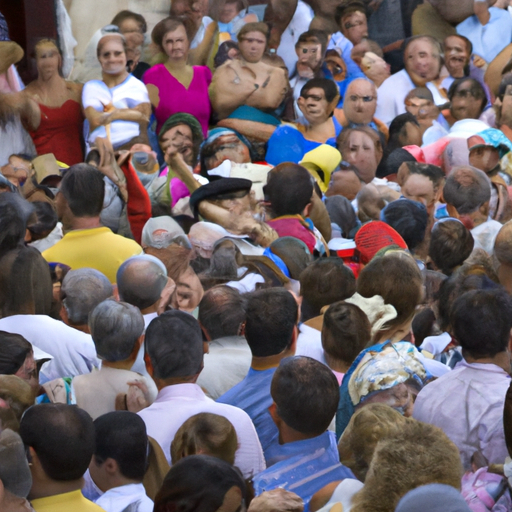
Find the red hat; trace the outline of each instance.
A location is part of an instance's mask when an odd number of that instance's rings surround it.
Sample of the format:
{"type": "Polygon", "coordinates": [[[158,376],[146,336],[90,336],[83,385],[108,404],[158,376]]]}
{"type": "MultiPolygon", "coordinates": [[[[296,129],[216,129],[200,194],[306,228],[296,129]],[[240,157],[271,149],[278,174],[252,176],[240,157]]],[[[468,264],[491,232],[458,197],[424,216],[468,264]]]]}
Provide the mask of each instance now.
{"type": "Polygon", "coordinates": [[[391,245],[395,245],[402,249],[407,249],[407,245],[401,236],[389,225],[381,221],[373,221],[362,226],[355,236],[356,247],[359,253],[361,263],[366,264],[370,262],[377,252],[386,247],[391,245]]]}

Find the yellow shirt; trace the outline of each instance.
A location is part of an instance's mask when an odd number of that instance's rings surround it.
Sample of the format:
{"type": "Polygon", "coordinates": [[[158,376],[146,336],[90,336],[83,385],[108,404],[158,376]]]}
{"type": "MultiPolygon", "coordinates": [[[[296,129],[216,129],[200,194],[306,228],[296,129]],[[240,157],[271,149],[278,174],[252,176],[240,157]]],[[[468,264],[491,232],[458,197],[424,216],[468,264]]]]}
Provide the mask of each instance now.
{"type": "Polygon", "coordinates": [[[76,490],[71,492],[43,498],[31,500],[31,504],[35,512],[105,512],[104,509],[85,498],[80,490],[76,490]]]}
{"type": "Polygon", "coordinates": [[[142,247],[134,241],[113,233],[108,227],[100,227],[91,229],[74,230],[69,232],[57,243],[42,253],[43,257],[49,262],[56,262],[65,264],[73,269],[86,268],[94,268],[106,275],[111,283],[116,283],[116,274],[120,265],[129,258],[142,253],[142,247]]]}

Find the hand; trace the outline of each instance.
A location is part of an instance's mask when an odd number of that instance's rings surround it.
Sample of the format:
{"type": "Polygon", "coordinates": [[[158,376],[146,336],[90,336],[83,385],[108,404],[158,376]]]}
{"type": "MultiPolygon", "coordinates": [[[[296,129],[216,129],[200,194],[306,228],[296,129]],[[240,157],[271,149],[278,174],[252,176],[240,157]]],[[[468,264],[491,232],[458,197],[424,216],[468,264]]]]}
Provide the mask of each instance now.
{"type": "Polygon", "coordinates": [[[128,411],[136,413],[150,405],[149,391],[147,386],[145,382],[138,380],[128,382],[129,388],[128,392],[126,395],[126,405],[128,411]]]}
{"type": "Polygon", "coordinates": [[[477,55],[473,55],[472,61],[474,65],[478,68],[482,68],[487,65],[486,61],[481,57],[477,55]]]}
{"type": "Polygon", "coordinates": [[[275,29],[271,29],[269,36],[267,47],[267,51],[272,49],[277,51],[281,41],[281,34],[277,31],[275,29]]]}
{"type": "Polygon", "coordinates": [[[117,163],[111,142],[106,138],[97,137],[95,141],[96,147],[100,155],[100,161],[98,167],[99,170],[106,176],[117,186],[124,201],[127,202],[128,198],[128,195],[125,176],[119,167],[117,163]]]}

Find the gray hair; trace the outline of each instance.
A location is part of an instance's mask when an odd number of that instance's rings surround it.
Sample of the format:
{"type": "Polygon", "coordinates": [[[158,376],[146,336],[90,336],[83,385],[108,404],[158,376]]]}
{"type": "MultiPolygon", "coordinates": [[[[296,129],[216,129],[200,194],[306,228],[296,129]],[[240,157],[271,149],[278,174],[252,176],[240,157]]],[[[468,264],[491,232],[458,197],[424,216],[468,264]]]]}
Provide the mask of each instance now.
{"type": "Polygon", "coordinates": [[[110,362],[123,361],[129,358],[133,351],[136,342],[144,330],[144,319],[139,309],[129,304],[122,302],[117,302],[113,299],[107,299],[96,306],[96,308],[91,312],[89,320],[89,326],[92,338],[95,344],[98,357],[103,360],[110,362]]]}
{"type": "Polygon", "coordinates": [[[23,442],[20,436],[16,433],[9,429],[5,429],[0,434],[0,480],[7,491],[21,498],[26,498],[31,488],[32,482],[31,472],[25,454],[25,450],[23,442]]]}
{"type": "Polygon", "coordinates": [[[72,270],[67,273],[62,283],[61,293],[63,294],[64,298],[62,302],[67,312],[70,324],[77,326],[87,324],[90,313],[98,304],[108,298],[113,296],[113,288],[108,278],[103,274],[97,270],[90,268],[81,268],[83,269],[72,270]]]}
{"type": "Polygon", "coordinates": [[[128,259],[121,265],[117,273],[117,283],[120,299],[142,310],[151,306],[158,301],[163,290],[167,283],[167,271],[165,265],[156,257],[149,255],[139,255],[128,259]]]}

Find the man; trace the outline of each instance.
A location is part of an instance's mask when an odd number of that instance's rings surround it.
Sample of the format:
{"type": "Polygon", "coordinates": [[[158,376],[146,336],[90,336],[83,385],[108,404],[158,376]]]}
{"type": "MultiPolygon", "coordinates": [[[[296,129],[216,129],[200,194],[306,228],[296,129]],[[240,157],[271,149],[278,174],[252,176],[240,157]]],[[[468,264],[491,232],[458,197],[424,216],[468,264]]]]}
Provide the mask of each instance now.
{"type": "Polygon", "coordinates": [[[218,403],[230,404],[243,410],[249,414],[255,426],[266,458],[269,466],[268,454],[270,450],[275,450],[279,448],[278,431],[269,413],[268,409],[272,403],[272,399],[270,395],[270,387],[273,376],[280,362],[287,357],[294,355],[297,336],[298,307],[294,298],[287,290],[274,288],[255,292],[248,299],[244,333],[252,354],[251,366],[245,379],[218,399],[218,403]]]}
{"type": "Polygon", "coordinates": [[[432,223],[433,222],[436,204],[441,197],[445,180],[445,176],[441,168],[430,164],[423,164],[415,162],[405,162],[398,168],[397,181],[401,188],[401,193],[405,198],[422,203],[426,208],[432,223]]]}
{"type": "Polygon", "coordinates": [[[5,511],[14,512],[26,512],[31,509],[26,499],[32,484],[32,480],[29,466],[26,459],[25,448],[19,435],[11,430],[6,428],[4,423],[3,429],[0,433],[0,509],[5,511]]]}
{"type": "Polygon", "coordinates": [[[32,506],[36,512],[65,512],[72,510],[79,512],[103,512],[101,508],[83,497],[81,490],[83,483],[83,476],[87,469],[93,455],[95,442],[94,427],[92,420],[86,412],[75,406],[60,404],[40,404],[27,409],[20,423],[20,435],[26,447],[32,475],[32,485],[29,496],[32,506]]]}
{"type": "Polygon", "coordinates": [[[469,76],[471,58],[473,51],[472,43],[467,38],[462,35],[453,35],[445,38],[443,46],[444,46],[444,64],[449,74],[441,83],[441,87],[448,91],[454,80],[465,76],[469,76]]]}
{"type": "Polygon", "coordinates": [[[327,429],[335,414],[339,397],[339,387],[336,379],[328,368],[315,360],[305,357],[291,357],[282,361],[272,380],[271,388],[272,404],[269,409],[270,413],[279,431],[278,457],[274,462],[269,452],[270,462],[276,463],[255,477],[253,483],[256,495],[280,487],[293,491],[303,499],[306,507],[313,494],[329,483],[347,478],[353,478],[352,472],[340,464],[335,435],[327,429]]]}
{"type": "Polygon", "coordinates": [[[337,7],[335,15],[336,22],[342,33],[354,46],[360,44],[363,40],[363,39],[368,37],[368,27],[366,9],[363,3],[356,1],[341,4],[337,7]]]}
{"type": "Polygon", "coordinates": [[[388,127],[383,123],[374,117],[377,106],[377,90],[374,84],[369,80],[362,78],[357,78],[348,85],[344,99],[343,105],[343,109],[337,108],[334,114],[340,123],[345,128],[351,128],[361,126],[368,126],[376,131],[385,140],[387,140],[388,134],[388,127]]]}
{"type": "Polygon", "coordinates": [[[98,417],[94,422],[96,444],[93,457],[89,466],[90,478],[103,494],[94,502],[107,512],[153,512],[153,502],[146,494],[142,481],[147,469],[148,460],[148,441],[145,425],[142,419],[134,413],[123,411],[113,411],[98,417]]]}
{"type": "Polygon", "coordinates": [[[135,307],[123,302],[118,302],[113,299],[107,299],[96,306],[89,316],[89,326],[98,356],[103,363],[99,370],[94,369],[91,373],[75,377],[72,382],[72,386],[77,405],[89,413],[93,419],[119,408],[118,395],[121,394],[121,404],[128,389],[129,383],[136,381],[147,384],[148,390],[147,398],[150,404],[156,399],[157,390],[151,379],[146,379],[141,375],[131,370],[143,341],[144,322],[140,311],[135,307]]]}
{"type": "Polygon", "coordinates": [[[481,248],[492,255],[495,239],[502,225],[489,217],[489,205],[491,197],[491,182],[484,172],[470,166],[453,168],[447,178],[443,190],[443,196],[447,206],[447,211],[450,216],[460,219],[470,230],[475,241],[474,248],[481,248]]]}
{"type": "Polygon", "coordinates": [[[451,324],[455,337],[462,348],[463,359],[454,370],[426,385],[418,395],[414,407],[414,418],[441,428],[459,449],[464,470],[470,470],[473,454],[478,451],[482,454],[488,464],[501,463],[508,455],[503,428],[503,410],[506,393],[510,383],[510,332],[512,325],[512,300],[503,290],[475,290],[466,293],[459,297],[452,306],[451,315],[451,324]]]}
{"type": "Polygon", "coordinates": [[[146,332],[146,362],[147,368],[159,391],[157,398],[153,404],[139,413],[146,425],[148,435],[157,440],[170,464],[170,446],[177,430],[189,417],[201,412],[209,412],[226,417],[235,427],[239,443],[239,447],[235,455],[235,464],[246,477],[256,474],[265,467],[261,446],[250,418],[244,411],[224,404],[217,404],[207,397],[196,383],[202,369],[204,349],[200,326],[192,316],[182,311],[173,310],[165,312],[150,323],[146,332]]]}
{"type": "Polygon", "coordinates": [[[338,120],[332,115],[339,99],[339,93],[335,82],[325,78],[312,78],[302,88],[297,103],[305,121],[304,125],[300,122],[293,126],[287,124],[278,126],[268,141],[266,159],[272,166],[287,161],[298,163],[302,160],[305,154],[323,144],[327,144],[336,147],[336,139],[342,128],[338,120]],[[285,148],[289,150],[284,152],[285,148]]]}
{"type": "MultiPolygon", "coordinates": [[[[144,330],[148,327],[149,323],[158,316],[161,303],[167,305],[170,295],[175,291],[175,284],[167,275],[167,270],[164,264],[157,258],[148,254],[131,257],[120,266],[116,276],[119,295],[120,300],[138,308],[142,314],[144,321],[144,330]]],[[[144,344],[142,344],[132,368],[132,370],[149,378],[144,362],[144,344]]]]}
{"type": "Polygon", "coordinates": [[[251,351],[245,338],[241,334],[245,320],[246,297],[235,289],[224,285],[220,285],[212,288],[205,293],[199,305],[198,320],[204,335],[209,342],[208,351],[204,358],[204,367],[197,381],[198,385],[205,390],[208,396],[215,400],[228,391],[243,380],[249,370],[251,362],[251,351]]]}
{"type": "Polygon", "coordinates": [[[74,269],[88,267],[98,270],[107,276],[111,283],[115,283],[117,269],[127,258],[141,253],[142,249],[136,242],[115,234],[108,228],[100,226],[100,215],[103,207],[104,191],[104,184],[103,175],[95,168],[87,164],[76,164],[67,170],[61,182],[55,201],[59,219],[63,224],[64,238],[42,254],[47,261],[63,263],[74,269]]]}
{"type": "Polygon", "coordinates": [[[404,100],[408,92],[414,88],[426,86],[431,90],[436,105],[442,105],[446,103],[446,99],[442,98],[436,87],[431,83],[439,74],[441,67],[441,47],[437,41],[429,36],[419,36],[409,39],[404,50],[404,56],[405,68],[386,79],[379,88],[376,113],[376,118],[389,125],[396,116],[405,112],[404,100]]]}
{"type": "Polygon", "coordinates": [[[89,315],[96,306],[101,302],[113,296],[113,289],[111,284],[104,274],[94,269],[88,268],[69,271],[62,282],[60,294],[61,300],[61,307],[60,314],[61,318],[65,324],[87,334],[90,334],[88,322],[89,315]]]}

